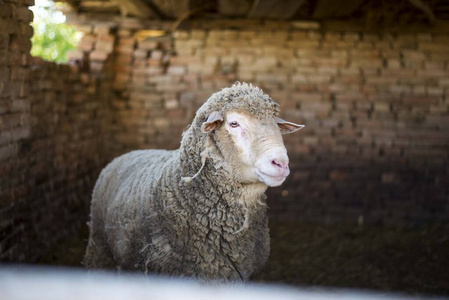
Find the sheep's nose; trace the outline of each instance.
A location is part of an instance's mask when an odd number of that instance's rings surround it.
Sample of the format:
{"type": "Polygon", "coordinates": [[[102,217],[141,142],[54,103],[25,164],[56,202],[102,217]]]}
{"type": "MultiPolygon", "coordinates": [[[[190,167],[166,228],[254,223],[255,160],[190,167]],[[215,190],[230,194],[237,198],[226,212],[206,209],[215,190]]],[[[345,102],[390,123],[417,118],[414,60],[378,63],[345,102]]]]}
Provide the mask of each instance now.
{"type": "Polygon", "coordinates": [[[275,148],[271,148],[266,154],[262,156],[260,160],[259,159],[260,164],[258,168],[265,173],[271,176],[276,177],[284,177],[288,176],[290,172],[289,167],[289,159],[285,147],[277,147],[275,148]]]}
{"type": "Polygon", "coordinates": [[[271,161],[272,165],[273,165],[281,169],[287,169],[288,167],[288,162],[286,162],[282,160],[276,159],[274,159],[271,161]]]}
{"type": "Polygon", "coordinates": [[[280,176],[288,176],[290,172],[288,164],[288,160],[281,159],[277,158],[279,159],[273,159],[271,160],[271,164],[274,169],[273,171],[279,175],[280,176]]]}

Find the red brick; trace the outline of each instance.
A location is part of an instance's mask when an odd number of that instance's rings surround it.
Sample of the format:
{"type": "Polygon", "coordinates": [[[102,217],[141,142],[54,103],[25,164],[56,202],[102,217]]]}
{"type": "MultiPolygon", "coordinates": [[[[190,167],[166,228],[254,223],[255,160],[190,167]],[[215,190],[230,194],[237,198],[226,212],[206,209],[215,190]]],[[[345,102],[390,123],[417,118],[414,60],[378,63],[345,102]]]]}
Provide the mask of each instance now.
{"type": "Polygon", "coordinates": [[[256,77],[256,81],[261,82],[278,83],[282,83],[287,81],[287,75],[279,74],[257,74],[256,77]]]}
{"type": "Polygon", "coordinates": [[[105,61],[108,57],[109,53],[105,51],[98,50],[94,50],[89,54],[89,58],[93,61],[105,61]]]}
{"type": "Polygon", "coordinates": [[[10,72],[9,68],[0,68],[0,82],[4,82],[9,81],[10,77],[10,72]]]}
{"type": "Polygon", "coordinates": [[[110,31],[110,29],[112,26],[112,24],[106,23],[96,23],[94,26],[94,33],[100,36],[103,35],[109,35],[110,31]]]}
{"type": "Polygon", "coordinates": [[[29,38],[27,37],[23,37],[15,35],[11,35],[10,38],[10,49],[13,51],[29,52],[31,49],[31,42],[29,38]]]}
{"type": "Polygon", "coordinates": [[[133,51],[134,58],[141,59],[146,59],[148,56],[148,51],[143,49],[137,49],[133,51]]]}
{"type": "Polygon", "coordinates": [[[424,96],[405,95],[402,101],[406,104],[413,105],[424,105],[435,104],[439,102],[441,98],[440,97],[424,96]]]}
{"type": "Polygon", "coordinates": [[[13,18],[18,19],[16,20],[22,21],[27,23],[32,22],[33,18],[33,12],[26,7],[24,6],[22,7],[17,7],[17,8],[13,10],[13,18]]]}
{"type": "Polygon", "coordinates": [[[184,116],[184,111],[181,109],[171,109],[167,111],[167,116],[170,118],[183,118],[184,116]]]}
{"type": "Polygon", "coordinates": [[[6,145],[0,146],[0,161],[4,161],[10,158],[16,154],[17,154],[18,150],[18,148],[16,144],[12,144],[14,145],[6,145]]]}
{"type": "Polygon", "coordinates": [[[143,41],[138,43],[138,48],[144,49],[147,50],[153,50],[158,48],[159,44],[157,41],[151,40],[145,40],[143,41]]]}
{"type": "Polygon", "coordinates": [[[114,41],[101,40],[97,40],[95,43],[95,49],[97,50],[104,51],[108,53],[111,53],[113,49],[114,43],[114,41]]]}
{"type": "Polygon", "coordinates": [[[74,61],[79,60],[79,61],[83,60],[84,57],[84,53],[82,51],[78,50],[70,50],[72,51],[68,51],[67,56],[67,60],[70,61],[74,61]]]}
{"type": "Polygon", "coordinates": [[[186,69],[184,66],[180,66],[172,65],[168,67],[167,72],[168,74],[173,75],[182,75],[186,74],[187,70],[186,69]]]}

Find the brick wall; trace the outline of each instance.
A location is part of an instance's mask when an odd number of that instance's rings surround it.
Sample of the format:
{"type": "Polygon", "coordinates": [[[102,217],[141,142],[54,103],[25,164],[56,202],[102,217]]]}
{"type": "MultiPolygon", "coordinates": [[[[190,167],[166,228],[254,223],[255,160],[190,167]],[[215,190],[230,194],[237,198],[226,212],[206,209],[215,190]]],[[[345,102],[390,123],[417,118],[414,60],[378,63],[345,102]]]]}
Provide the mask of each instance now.
{"type": "Polygon", "coordinates": [[[109,125],[111,119],[109,105],[110,84],[108,78],[107,63],[102,62],[101,76],[95,73],[91,65],[96,62],[87,60],[85,65],[59,65],[32,58],[29,53],[31,45],[32,28],[29,24],[33,17],[27,6],[33,5],[33,1],[0,1],[0,196],[0,260],[29,262],[48,250],[58,239],[76,231],[87,220],[90,195],[96,178],[101,169],[111,157],[109,153],[110,135],[109,125]]]}
{"type": "Polygon", "coordinates": [[[203,28],[176,31],[173,36],[140,40],[133,38],[142,28],[120,29],[116,49],[116,75],[114,87],[119,92],[114,100],[117,139],[121,152],[137,148],[177,148],[184,128],[191,120],[197,108],[214,92],[238,80],[255,83],[281,104],[282,118],[308,126],[296,135],[284,136],[291,159],[292,174],[283,187],[269,190],[272,217],[296,219],[331,223],[340,222],[381,224],[388,225],[424,224],[449,220],[449,177],[448,173],[449,141],[448,65],[449,34],[416,33],[372,34],[355,31],[325,32],[315,29],[298,30],[287,26],[280,27],[266,25],[230,30],[203,28]]]}

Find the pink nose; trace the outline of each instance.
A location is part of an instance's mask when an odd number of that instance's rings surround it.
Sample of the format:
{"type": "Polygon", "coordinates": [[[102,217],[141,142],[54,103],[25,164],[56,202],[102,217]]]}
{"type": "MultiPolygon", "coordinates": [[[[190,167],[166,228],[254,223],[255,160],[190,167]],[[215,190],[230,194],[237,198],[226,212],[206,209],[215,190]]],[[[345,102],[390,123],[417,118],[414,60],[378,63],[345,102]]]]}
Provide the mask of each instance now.
{"type": "Polygon", "coordinates": [[[286,162],[282,160],[277,159],[273,159],[271,162],[272,166],[277,170],[277,172],[279,175],[288,176],[289,172],[288,162],[286,162]]]}
{"type": "Polygon", "coordinates": [[[282,169],[286,169],[287,166],[288,168],[288,163],[285,163],[276,159],[273,159],[271,163],[273,163],[271,164],[282,169]]]}

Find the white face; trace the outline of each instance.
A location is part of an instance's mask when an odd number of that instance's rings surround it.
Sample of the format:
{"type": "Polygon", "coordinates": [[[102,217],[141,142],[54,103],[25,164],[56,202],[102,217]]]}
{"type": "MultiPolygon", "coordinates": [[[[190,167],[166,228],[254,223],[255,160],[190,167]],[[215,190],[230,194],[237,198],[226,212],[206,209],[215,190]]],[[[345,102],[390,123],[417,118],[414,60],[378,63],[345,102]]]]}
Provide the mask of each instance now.
{"type": "Polygon", "coordinates": [[[240,164],[237,169],[236,176],[243,182],[262,182],[271,187],[279,186],[283,183],[290,172],[288,164],[289,162],[286,149],[283,143],[281,132],[274,118],[262,121],[248,115],[236,112],[229,112],[225,118],[223,125],[231,137],[236,149],[236,154],[230,156],[232,161],[235,155],[240,164]]]}

